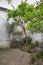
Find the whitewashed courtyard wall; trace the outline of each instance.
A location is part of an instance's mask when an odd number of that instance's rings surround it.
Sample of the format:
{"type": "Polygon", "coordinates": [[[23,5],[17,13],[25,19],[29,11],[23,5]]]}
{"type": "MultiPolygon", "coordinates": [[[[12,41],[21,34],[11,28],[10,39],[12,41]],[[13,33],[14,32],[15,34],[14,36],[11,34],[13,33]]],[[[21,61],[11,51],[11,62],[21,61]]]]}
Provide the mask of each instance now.
{"type": "Polygon", "coordinates": [[[32,33],[31,39],[32,37],[32,41],[30,42],[35,43],[37,41],[39,43],[43,42],[42,41],[42,33],[34,33],[33,35],[32,33]]]}
{"type": "Polygon", "coordinates": [[[9,29],[9,23],[5,21],[7,20],[2,19],[0,19],[0,48],[6,48],[10,47],[10,42],[9,29]]]}
{"type": "Polygon", "coordinates": [[[0,10],[0,18],[5,19],[6,21],[7,17],[7,12],[5,11],[0,10]]]}
{"type": "Polygon", "coordinates": [[[27,31],[27,36],[30,36],[32,39],[31,43],[35,43],[37,41],[39,43],[43,42],[43,33],[39,32],[40,33],[36,32],[38,33],[33,33],[33,34],[29,31],[27,31]]]}

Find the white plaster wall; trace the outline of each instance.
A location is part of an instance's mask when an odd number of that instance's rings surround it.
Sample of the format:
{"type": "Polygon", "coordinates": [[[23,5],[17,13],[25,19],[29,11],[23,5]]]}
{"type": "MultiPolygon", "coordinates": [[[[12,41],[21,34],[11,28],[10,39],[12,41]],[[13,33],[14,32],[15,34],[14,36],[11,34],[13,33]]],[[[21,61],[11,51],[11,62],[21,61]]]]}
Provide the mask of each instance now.
{"type": "Polygon", "coordinates": [[[10,47],[10,40],[8,30],[9,32],[9,28],[8,25],[9,27],[8,21],[7,23],[4,19],[0,19],[0,48],[6,48],[10,47]]]}
{"type": "Polygon", "coordinates": [[[7,17],[7,12],[3,11],[0,10],[0,18],[5,19],[6,21],[7,17]]]}
{"type": "Polygon", "coordinates": [[[35,33],[31,35],[32,41],[32,43],[35,43],[37,40],[40,44],[42,41],[42,33],[35,33]]]}
{"type": "Polygon", "coordinates": [[[38,33],[33,33],[32,35],[31,31],[27,30],[29,31],[26,31],[27,35],[28,36],[32,38],[32,39],[31,43],[35,43],[37,40],[39,43],[43,42],[43,33],[39,32],[41,33],[36,32],[38,33]]]}
{"type": "MultiPolygon", "coordinates": [[[[7,0],[0,0],[0,6],[10,9],[12,9],[11,5],[9,5],[7,0]]],[[[15,7],[16,9],[17,7],[21,2],[22,1],[26,1],[24,0],[10,0],[12,1],[11,4],[13,4],[15,7]]],[[[34,4],[34,2],[39,1],[41,0],[28,0],[27,3],[32,4],[34,4]]]]}

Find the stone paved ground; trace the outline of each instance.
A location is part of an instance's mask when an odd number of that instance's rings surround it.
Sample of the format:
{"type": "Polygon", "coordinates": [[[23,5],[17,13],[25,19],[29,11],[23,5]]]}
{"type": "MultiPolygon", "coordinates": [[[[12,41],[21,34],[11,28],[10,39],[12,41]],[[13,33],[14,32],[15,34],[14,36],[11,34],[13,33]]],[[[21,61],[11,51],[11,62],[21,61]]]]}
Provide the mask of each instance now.
{"type": "Polygon", "coordinates": [[[26,52],[22,51],[19,49],[14,49],[10,48],[12,49],[0,49],[0,65],[31,65],[29,64],[30,60],[30,54],[26,52]]]}

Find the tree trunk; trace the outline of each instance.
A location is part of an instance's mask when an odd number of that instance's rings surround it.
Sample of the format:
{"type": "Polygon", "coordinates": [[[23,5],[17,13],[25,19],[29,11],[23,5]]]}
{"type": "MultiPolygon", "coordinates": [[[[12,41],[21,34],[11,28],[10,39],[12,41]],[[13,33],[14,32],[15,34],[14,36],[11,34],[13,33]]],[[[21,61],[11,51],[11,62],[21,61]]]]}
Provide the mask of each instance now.
{"type": "Polygon", "coordinates": [[[27,43],[28,45],[27,37],[26,30],[24,26],[22,26],[25,36],[26,45],[27,43]]]}

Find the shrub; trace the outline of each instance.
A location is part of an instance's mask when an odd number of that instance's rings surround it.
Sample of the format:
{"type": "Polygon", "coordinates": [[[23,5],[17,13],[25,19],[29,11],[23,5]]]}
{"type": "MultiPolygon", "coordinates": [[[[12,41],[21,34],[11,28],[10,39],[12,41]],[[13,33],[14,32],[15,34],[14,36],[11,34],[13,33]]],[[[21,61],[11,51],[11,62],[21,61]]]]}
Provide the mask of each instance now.
{"type": "Polygon", "coordinates": [[[23,50],[29,51],[34,48],[37,47],[38,47],[39,43],[38,45],[38,42],[36,42],[33,44],[34,43],[26,44],[23,46],[22,47],[23,50]]]}
{"type": "Polygon", "coordinates": [[[43,63],[43,50],[42,50],[38,52],[37,53],[32,55],[31,58],[31,64],[33,65],[37,64],[35,65],[39,64],[37,65],[42,65],[43,63]]]}

